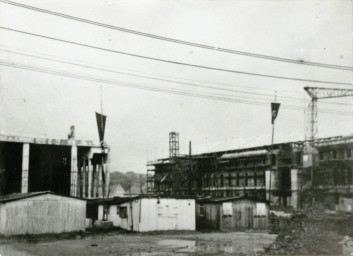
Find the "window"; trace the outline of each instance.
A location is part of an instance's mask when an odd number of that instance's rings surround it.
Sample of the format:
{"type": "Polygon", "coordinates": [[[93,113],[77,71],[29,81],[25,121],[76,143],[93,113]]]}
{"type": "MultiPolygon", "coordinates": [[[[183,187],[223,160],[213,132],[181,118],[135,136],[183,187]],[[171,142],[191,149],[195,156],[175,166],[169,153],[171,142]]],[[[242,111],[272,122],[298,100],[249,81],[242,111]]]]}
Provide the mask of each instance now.
{"type": "Polygon", "coordinates": [[[199,215],[201,216],[205,216],[205,208],[204,204],[199,204],[199,215]]]}
{"type": "Polygon", "coordinates": [[[337,159],[337,151],[336,150],[332,150],[332,159],[337,159]]]}
{"type": "Polygon", "coordinates": [[[324,155],[323,151],[320,151],[319,154],[319,160],[324,160],[324,155]]]}
{"type": "Polygon", "coordinates": [[[119,207],[119,214],[120,218],[127,218],[127,207],[119,207]]]}
{"type": "Polygon", "coordinates": [[[346,158],[351,158],[351,150],[352,149],[348,148],[346,150],[346,158]]]}
{"type": "Polygon", "coordinates": [[[295,158],[296,160],[295,161],[297,165],[301,165],[302,163],[302,153],[300,151],[296,151],[298,152],[295,152],[295,158]]]}
{"type": "Polygon", "coordinates": [[[276,165],[276,155],[275,154],[271,154],[271,165],[276,165]]]}

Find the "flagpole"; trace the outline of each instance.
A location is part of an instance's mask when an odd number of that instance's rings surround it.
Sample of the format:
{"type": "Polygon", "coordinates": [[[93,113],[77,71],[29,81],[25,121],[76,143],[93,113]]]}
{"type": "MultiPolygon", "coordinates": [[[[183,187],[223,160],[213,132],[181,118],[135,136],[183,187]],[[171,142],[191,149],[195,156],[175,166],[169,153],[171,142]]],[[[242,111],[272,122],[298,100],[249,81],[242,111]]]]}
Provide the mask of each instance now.
{"type": "MultiPolygon", "coordinates": [[[[272,136],[271,140],[270,155],[270,173],[269,190],[269,199],[271,205],[271,195],[272,187],[271,189],[272,173],[272,156],[274,140],[275,125],[275,121],[272,117],[272,136]]],[[[276,97],[277,91],[275,91],[275,98],[274,102],[276,103],[276,97]]],[[[272,112],[271,115],[272,116],[272,112]]]]}
{"type": "MultiPolygon", "coordinates": [[[[103,182],[105,180],[104,173],[104,158],[103,160],[104,148],[103,141],[100,141],[102,150],[101,159],[101,163],[102,179],[102,191],[103,209],[103,220],[107,219],[106,218],[105,213],[106,213],[105,204],[105,182],[103,182]]],[[[100,85],[100,98],[101,116],[102,114],[101,123],[101,128],[103,131],[103,102],[102,89],[102,85],[100,85]]]]}

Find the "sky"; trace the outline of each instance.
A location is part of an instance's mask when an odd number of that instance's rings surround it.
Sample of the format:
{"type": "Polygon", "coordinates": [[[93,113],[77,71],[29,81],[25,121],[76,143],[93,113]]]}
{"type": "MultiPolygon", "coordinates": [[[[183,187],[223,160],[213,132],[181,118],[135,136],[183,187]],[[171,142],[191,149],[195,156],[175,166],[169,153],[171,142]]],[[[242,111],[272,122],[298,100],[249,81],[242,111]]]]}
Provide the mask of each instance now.
{"type": "MultiPolygon", "coordinates": [[[[180,133],[180,153],[188,153],[188,142],[192,141],[192,153],[200,153],[271,144],[271,125],[270,102],[275,101],[282,103],[275,125],[275,142],[303,140],[305,136],[305,109],[310,100],[304,90],[304,86],[352,89],[352,71],[281,62],[227,53],[168,42],[84,23],[26,9],[0,2],[0,26],[126,53],[222,69],[304,79],[350,83],[346,85],[317,83],[271,78],[205,69],[150,60],[27,35],[0,28],[0,133],[36,137],[66,138],[71,125],[75,125],[77,139],[99,141],[94,112],[101,110],[101,97],[104,115],[108,115],[105,138],[111,149],[110,171],[146,173],[146,161],[168,157],[168,135],[172,130],[180,133]],[[184,91],[221,98],[231,98],[232,102],[173,94],[161,90],[184,91]],[[96,67],[95,69],[67,64],[49,59],[96,67]],[[55,70],[56,74],[39,72],[37,68],[55,70]],[[22,65],[22,68],[5,66],[4,62],[22,65]],[[23,65],[38,67],[34,70],[24,69],[23,65]],[[62,76],[63,73],[75,74],[76,77],[62,76]],[[95,79],[80,79],[88,76],[95,79]],[[160,79],[177,81],[172,83],[160,79]]],[[[165,37],[234,50],[290,59],[353,67],[352,20],[352,0],[305,0],[289,1],[267,0],[182,0],[144,1],[126,0],[122,1],[100,0],[84,1],[14,0],[15,2],[119,27],[165,37]]],[[[352,96],[338,99],[319,100],[318,108],[319,137],[353,134],[352,96]]]]}

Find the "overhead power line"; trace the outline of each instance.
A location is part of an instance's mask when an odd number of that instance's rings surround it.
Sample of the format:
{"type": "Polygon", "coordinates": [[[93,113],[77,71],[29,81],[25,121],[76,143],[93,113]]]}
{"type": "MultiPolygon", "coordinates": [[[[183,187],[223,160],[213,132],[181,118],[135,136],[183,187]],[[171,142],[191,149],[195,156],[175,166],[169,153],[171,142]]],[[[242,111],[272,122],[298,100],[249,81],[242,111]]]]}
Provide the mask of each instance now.
{"type": "MultiPolygon", "coordinates": [[[[160,78],[136,74],[125,72],[118,71],[114,69],[105,67],[97,67],[96,64],[86,63],[82,64],[74,62],[67,60],[63,60],[51,55],[45,55],[50,57],[45,57],[25,52],[19,52],[19,51],[0,48],[0,51],[34,58],[43,60],[47,60],[55,62],[60,63],[96,70],[108,72],[116,74],[121,74],[135,77],[148,79],[152,80],[172,83],[176,84],[209,89],[216,90],[246,94],[263,96],[267,98],[273,98],[272,94],[239,90],[232,89],[219,87],[187,82],[179,81],[170,79],[160,78]]],[[[300,102],[304,100],[300,98],[282,96],[279,98],[300,102]]],[[[344,105],[352,105],[340,102],[325,102],[329,104],[344,105]]],[[[246,95],[241,97],[246,98],[246,95]]],[[[237,88],[242,86],[236,86],[237,88]]],[[[229,94],[225,96],[230,96],[229,94]]]]}
{"type": "MultiPolygon", "coordinates": [[[[108,84],[138,89],[179,95],[199,98],[216,100],[220,101],[229,102],[248,104],[268,107],[268,103],[264,102],[253,101],[238,99],[222,97],[204,93],[202,94],[197,92],[181,90],[161,88],[150,86],[123,82],[114,80],[110,80],[84,75],[72,73],[65,72],[57,70],[47,69],[35,66],[25,65],[20,64],[12,62],[2,61],[0,59],[0,65],[5,66],[26,70],[49,74],[78,79],[94,82],[108,84]]],[[[348,112],[337,111],[330,109],[324,109],[320,111],[322,112],[331,114],[350,115],[348,112]]],[[[305,109],[301,107],[283,104],[283,108],[302,111],[305,109]]]]}
{"type": "Polygon", "coordinates": [[[264,59],[273,61],[284,62],[295,64],[314,66],[324,68],[346,70],[350,71],[353,70],[353,67],[314,62],[306,61],[299,59],[298,60],[267,55],[259,54],[236,50],[229,49],[213,46],[187,41],[166,37],[143,32],[134,30],[111,25],[98,22],[86,19],[44,9],[11,1],[5,0],[0,0],[0,2],[34,11],[56,16],[59,17],[76,21],[92,25],[106,28],[118,31],[136,35],[169,42],[179,44],[200,48],[215,51],[222,52],[239,55],[256,58],[264,59]]]}
{"type": "Polygon", "coordinates": [[[124,55],[134,57],[150,60],[167,63],[171,64],[180,65],[197,68],[209,70],[219,71],[238,74],[255,76],[280,79],[284,80],[288,80],[304,82],[319,83],[339,85],[353,85],[350,83],[336,82],[330,81],[314,80],[298,78],[271,75],[241,71],[226,69],[212,67],[200,65],[181,62],[151,57],[135,54],[119,51],[114,50],[96,46],[85,44],[67,40],[56,38],[28,32],[0,26],[0,29],[6,30],[19,33],[28,35],[47,39],[65,43],[72,44],[93,49],[124,55]]]}

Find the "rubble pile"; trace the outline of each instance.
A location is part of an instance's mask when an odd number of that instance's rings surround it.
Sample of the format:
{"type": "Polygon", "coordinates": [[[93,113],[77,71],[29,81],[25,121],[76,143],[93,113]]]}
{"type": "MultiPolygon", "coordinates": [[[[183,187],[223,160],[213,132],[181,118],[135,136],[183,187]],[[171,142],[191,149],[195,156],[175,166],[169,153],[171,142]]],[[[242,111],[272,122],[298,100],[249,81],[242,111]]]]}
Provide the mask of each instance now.
{"type": "Polygon", "coordinates": [[[270,247],[265,250],[265,255],[342,255],[342,246],[340,242],[344,235],[349,236],[353,236],[353,218],[338,216],[324,216],[316,217],[312,216],[308,217],[305,215],[294,215],[286,221],[283,220],[279,221],[280,225],[277,239],[270,247]]]}

